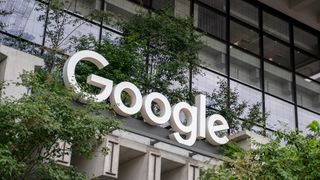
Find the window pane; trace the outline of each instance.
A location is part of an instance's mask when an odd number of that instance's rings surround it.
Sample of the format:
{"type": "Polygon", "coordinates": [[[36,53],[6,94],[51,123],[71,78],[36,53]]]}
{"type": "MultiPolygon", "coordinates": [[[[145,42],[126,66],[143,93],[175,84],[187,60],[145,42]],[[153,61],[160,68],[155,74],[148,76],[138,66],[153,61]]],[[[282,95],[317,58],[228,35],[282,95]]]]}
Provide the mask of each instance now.
{"type": "Polygon", "coordinates": [[[319,122],[320,124],[320,116],[311,112],[308,111],[301,108],[298,108],[298,124],[299,130],[301,130],[304,132],[302,133],[307,133],[311,131],[307,131],[307,127],[311,122],[315,120],[319,122]]]}
{"type": "Polygon", "coordinates": [[[314,58],[302,53],[299,51],[295,51],[295,64],[296,72],[300,73],[301,74],[307,76],[312,79],[316,80],[320,82],[320,60],[314,58]]]}
{"type": "Polygon", "coordinates": [[[297,104],[315,111],[320,112],[320,84],[319,84],[308,79],[306,79],[300,76],[296,76],[297,90],[297,104]]]}
{"type": "Polygon", "coordinates": [[[264,41],[263,40],[264,48],[264,57],[269,60],[274,62],[282,66],[289,68],[291,68],[290,49],[290,48],[283,44],[275,40],[273,40],[265,36],[263,37],[264,41]]]}
{"type": "Polygon", "coordinates": [[[201,74],[199,74],[193,77],[193,88],[198,90],[204,93],[205,94],[210,94],[212,93],[214,89],[218,89],[219,87],[218,82],[222,80],[226,80],[227,79],[219,75],[204,69],[201,69],[201,74]]]}
{"type": "Polygon", "coordinates": [[[63,0],[65,4],[64,5],[65,9],[73,12],[81,14],[85,16],[87,16],[93,13],[96,9],[96,3],[92,2],[93,1],[83,0],[63,0]]]}
{"type": "Polygon", "coordinates": [[[301,29],[297,27],[294,27],[294,45],[302,49],[314,54],[319,55],[319,49],[318,40],[317,36],[314,35],[301,29]]]}
{"type": "Polygon", "coordinates": [[[204,7],[195,5],[195,25],[200,29],[210,34],[220,38],[225,39],[226,27],[226,20],[224,16],[219,15],[211,10],[204,7]]]}
{"type": "Polygon", "coordinates": [[[23,0],[10,0],[4,5],[4,9],[12,12],[13,13],[6,16],[0,16],[0,21],[6,25],[3,30],[4,31],[16,36],[20,36],[24,39],[31,41],[38,44],[42,44],[43,37],[44,31],[44,26],[43,28],[44,22],[37,19],[42,15],[44,15],[47,8],[48,7],[33,0],[29,1],[23,0]]]}
{"type": "Polygon", "coordinates": [[[45,46],[47,47],[56,48],[62,49],[67,51],[64,53],[71,53],[75,51],[74,47],[71,43],[75,42],[75,38],[78,38],[85,35],[89,35],[90,34],[94,36],[96,40],[98,40],[100,31],[100,27],[84,20],[65,13],[64,14],[64,15],[60,17],[60,21],[63,22],[64,26],[62,27],[63,31],[56,30],[58,29],[56,28],[60,28],[61,24],[60,23],[58,24],[54,22],[47,26],[46,42],[45,46]],[[57,38],[56,34],[61,32],[60,38],[57,38]]]}
{"type": "Polygon", "coordinates": [[[241,0],[231,0],[230,3],[230,14],[235,17],[254,26],[258,27],[258,8],[248,3],[241,0]]]}
{"type": "Polygon", "coordinates": [[[287,100],[292,101],[292,74],[289,72],[280,68],[265,62],[264,64],[265,70],[264,69],[265,75],[265,91],[269,93],[280,97],[287,100]]]}
{"type": "Polygon", "coordinates": [[[230,26],[230,40],[233,44],[248,50],[257,54],[259,54],[259,37],[258,33],[251,29],[245,27],[241,25],[231,21],[230,26]]]}
{"type": "MultiPolygon", "coordinates": [[[[231,89],[237,88],[236,89],[236,90],[238,93],[239,97],[238,102],[242,102],[245,101],[249,104],[247,105],[252,105],[258,103],[258,102],[261,103],[262,101],[262,93],[256,90],[241,84],[233,81],[231,81],[230,84],[231,89]]],[[[244,113],[243,114],[240,118],[243,118],[247,116],[249,112],[248,110],[250,109],[246,108],[244,113]]]]}
{"type": "Polygon", "coordinates": [[[211,7],[218,9],[222,11],[226,11],[226,0],[198,0],[201,2],[211,7]]]}
{"type": "Polygon", "coordinates": [[[270,115],[268,116],[267,123],[267,127],[271,129],[278,130],[294,130],[295,126],[294,106],[290,104],[273,97],[266,95],[265,98],[265,106],[266,110],[270,115]]]}
{"type": "Polygon", "coordinates": [[[260,88],[260,61],[259,59],[255,57],[245,53],[235,48],[230,48],[230,73],[231,77],[235,78],[246,83],[256,87],[260,88]]]}
{"type": "Polygon", "coordinates": [[[263,29],[270,34],[275,36],[285,41],[289,42],[289,24],[283,20],[266,12],[263,12],[263,29]]]}
{"type": "Polygon", "coordinates": [[[202,65],[206,66],[206,67],[217,71],[225,74],[226,72],[226,54],[225,56],[226,50],[226,45],[220,42],[206,36],[204,36],[203,35],[202,40],[205,44],[205,46],[200,50],[199,55],[200,60],[201,58],[202,64],[202,65]]]}

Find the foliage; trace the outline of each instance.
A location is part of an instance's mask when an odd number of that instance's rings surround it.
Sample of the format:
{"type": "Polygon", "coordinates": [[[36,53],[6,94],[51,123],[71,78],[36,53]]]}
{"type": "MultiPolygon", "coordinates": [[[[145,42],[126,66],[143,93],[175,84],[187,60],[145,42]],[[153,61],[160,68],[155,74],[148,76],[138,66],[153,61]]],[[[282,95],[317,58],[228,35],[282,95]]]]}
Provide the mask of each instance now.
{"type": "Polygon", "coordinates": [[[231,145],[227,146],[226,155],[228,156],[222,165],[206,171],[201,178],[202,180],[211,179],[209,180],[218,179],[320,179],[320,173],[319,169],[320,165],[320,126],[317,121],[313,121],[309,126],[310,134],[306,137],[298,132],[283,133],[278,131],[276,134],[276,138],[269,143],[264,145],[259,145],[258,149],[245,151],[235,147],[235,145],[231,145]]]}
{"type": "MultiPolygon", "coordinates": [[[[191,100],[189,85],[189,74],[191,70],[195,75],[199,72],[198,68],[199,60],[197,54],[202,44],[199,39],[199,36],[194,34],[191,20],[182,18],[173,18],[165,11],[160,11],[156,13],[145,13],[141,12],[126,22],[120,25],[123,31],[123,36],[115,40],[111,40],[112,38],[105,39],[102,43],[98,43],[91,38],[86,36],[76,39],[78,50],[91,48],[85,44],[91,44],[95,46],[92,49],[103,55],[110,63],[108,66],[98,73],[111,79],[116,83],[126,80],[131,82],[140,88],[143,94],[151,92],[159,92],[167,96],[172,103],[184,100],[191,100]]],[[[79,80],[90,72],[96,72],[96,68],[88,64],[81,68],[78,68],[79,80]]]]}
{"type": "MultiPolygon", "coordinates": [[[[263,115],[261,108],[261,103],[256,103],[250,106],[245,100],[240,103],[238,90],[235,88],[233,89],[229,87],[227,81],[223,80],[218,81],[219,89],[214,89],[212,93],[208,95],[209,102],[207,110],[207,114],[211,114],[218,113],[225,117],[229,125],[231,134],[243,129],[251,130],[255,124],[259,124],[264,126],[268,114],[263,115]],[[238,118],[244,116],[244,121],[241,125],[238,118]],[[248,113],[245,117],[245,111],[248,110],[248,113]]],[[[264,131],[258,133],[264,134],[264,131]]]]}
{"type": "Polygon", "coordinates": [[[52,158],[66,155],[71,149],[72,153],[84,155],[89,157],[94,148],[101,143],[103,136],[110,132],[111,129],[117,127],[117,123],[113,117],[103,117],[99,112],[105,108],[104,104],[91,103],[79,106],[74,100],[72,92],[64,88],[59,72],[51,74],[42,70],[37,73],[25,73],[22,77],[22,85],[31,90],[29,94],[25,94],[21,99],[3,99],[0,103],[0,168],[0,174],[3,179],[22,179],[34,177],[46,177],[50,179],[76,179],[85,177],[80,173],[73,169],[67,169],[54,163],[52,158]],[[65,150],[61,147],[57,145],[57,141],[63,141],[72,145],[70,149],[65,150]]]}

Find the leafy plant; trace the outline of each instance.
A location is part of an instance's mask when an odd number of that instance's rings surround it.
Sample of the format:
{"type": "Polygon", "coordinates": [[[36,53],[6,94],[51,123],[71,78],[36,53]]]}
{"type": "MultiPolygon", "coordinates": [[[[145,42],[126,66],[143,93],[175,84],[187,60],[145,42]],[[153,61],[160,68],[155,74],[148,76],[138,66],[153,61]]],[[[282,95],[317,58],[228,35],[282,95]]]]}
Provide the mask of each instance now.
{"type": "Polygon", "coordinates": [[[218,179],[320,179],[320,174],[319,170],[320,164],[320,139],[319,132],[320,126],[317,121],[313,121],[309,126],[311,133],[309,136],[305,137],[299,132],[294,131],[289,133],[277,132],[276,134],[276,138],[269,143],[264,145],[260,144],[258,149],[256,149],[245,151],[234,147],[237,145],[227,145],[225,151],[226,158],[223,165],[212,168],[204,172],[200,179],[204,180],[211,179],[209,180],[218,179]]]}
{"type": "Polygon", "coordinates": [[[22,85],[30,89],[30,93],[25,95],[20,99],[3,99],[0,103],[0,145],[0,170],[1,178],[6,179],[20,179],[36,177],[44,177],[56,179],[84,178],[82,174],[74,169],[69,169],[55,164],[52,158],[67,155],[69,151],[89,157],[91,152],[102,142],[103,136],[109,133],[111,129],[115,128],[118,124],[113,117],[107,117],[100,115],[100,112],[106,108],[104,104],[91,103],[79,106],[73,99],[73,93],[65,88],[58,72],[50,73],[42,70],[36,73],[25,73],[22,77],[22,85]],[[69,150],[56,145],[60,140],[72,145],[69,150]]]}

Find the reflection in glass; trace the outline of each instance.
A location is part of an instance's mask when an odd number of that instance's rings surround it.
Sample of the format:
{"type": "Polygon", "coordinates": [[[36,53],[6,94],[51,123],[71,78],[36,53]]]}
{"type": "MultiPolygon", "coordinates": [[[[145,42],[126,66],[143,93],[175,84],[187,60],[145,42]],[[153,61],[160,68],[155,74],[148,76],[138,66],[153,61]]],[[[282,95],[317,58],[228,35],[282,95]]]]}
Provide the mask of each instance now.
{"type": "Polygon", "coordinates": [[[230,24],[230,40],[233,44],[243,48],[257,54],[259,54],[259,36],[257,32],[253,30],[236,23],[231,21],[230,24]]]}
{"type": "Polygon", "coordinates": [[[235,17],[236,17],[241,20],[248,23],[249,24],[258,27],[258,8],[244,1],[240,0],[231,0],[230,3],[230,14],[235,17]]]}
{"type": "MultiPolygon", "coordinates": [[[[235,89],[238,93],[239,97],[238,101],[239,103],[244,101],[247,102],[248,105],[251,106],[254,104],[258,103],[262,103],[262,93],[256,90],[241,84],[233,81],[230,81],[230,85],[231,89],[235,89]]],[[[246,108],[241,118],[243,118],[247,116],[249,112],[248,110],[250,109],[246,108]]]]}
{"type": "Polygon", "coordinates": [[[303,133],[307,133],[311,131],[307,130],[307,126],[313,121],[315,120],[319,122],[320,124],[320,115],[318,115],[308,111],[301,108],[298,108],[298,126],[299,130],[303,131],[303,133]]]}
{"type": "Polygon", "coordinates": [[[33,42],[38,44],[42,44],[43,36],[44,32],[44,28],[43,26],[44,22],[38,20],[39,16],[45,14],[46,6],[42,5],[40,9],[40,3],[36,2],[33,0],[29,1],[23,0],[24,1],[18,0],[11,0],[6,3],[4,8],[8,11],[12,11],[12,14],[5,16],[0,16],[0,21],[6,25],[3,30],[13,35],[22,37],[22,38],[33,42]]]}
{"type": "Polygon", "coordinates": [[[303,75],[307,76],[312,79],[316,80],[320,82],[320,60],[307,55],[299,51],[295,51],[295,64],[296,72],[297,72],[303,75]]]}
{"type": "Polygon", "coordinates": [[[318,37],[315,35],[305,31],[297,27],[294,27],[294,45],[304,50],[314,54],[317,55],[319,55],[319,50],[318,37]]]}
{"type": "Polygon", "coordinates": [[[277,17],[266,12],[263,12],[263,30],[274,36],[279,38],[280,39],[289,42],[289,24],[283,20],[277,17]]]}
{"type": "Polygon", "coordinates": [[[211,7],[218,9],[222,11],[226,11],[226,0],[198,0],[201,2],[211,7]]]}
{"type": "Polygon", "coordinates": [[[220,38],[225,39],[226,31],[226,21],[225,17],[218,14],[211,10],[201,6],[202,5],[195,5],[195,18],[198,14],[198,18],[196,18],[195,19],[195,26],[196,26],[200,29],[210,34],[220,38]]]}
{"type": "Polygon", "coordinates": [[[204,69],[201,69],[201,73],[193,77],[193,88],[196,89],[204,94],[212,94],[213,90],[219,88],[218,82],[224,80],[226,80],[227,79],[219,75],[204,69]]]}
{"type": "Polygon", "coordinates": [[[293,105],[280,100],[276,98],[272,97],[268,95],[265,95],[265,106],[266,110],[270,115],[268,116],[267,123],[267,128],[269,128],[275,130],[294,130],[295,128],[295,122],[294,107],[293,105]]]}
{"type": "Polygon", "coordinates": [[[202,40],[205,44],[205,46],[201,49],[199,53],[199,57],[201,61],[202,65],[206,67],[217,71],[225,74],[226,72],[226,45],[220,42],[206,36],[204,36],[203,35],[202,40]]]}
{"type": "Polygon", "coordinates": [[[304,78],[300,76],[296,76],[297,90],[297,104],[310,109],[316,111],[320,112],[320,84],[304,78]]]}
{"type": "Polygon", "coordinates": [[[289,68],[291,68],[290,49],[289,47],[275,40],[273,40],[265,36],[263,37],[264,49],[264,57],[269,60],[274,62],[282,66],[289,68]]]}
{"type": "Polygon", "coordinates": [[[62,20],[58,23],[53,22],[47,26],[46,41],[46,46],[52,48],[57,48],[61,49],[66,50],[66,53],[71,53],[75,51],[74,46],[72,43],[77,41],[76,38],[80,38],[80,37],[89,35],[90,33],[97,40],[99,39],[100,27],[84,20],[65,13],[64,12],[64,16],[58,17],[62,20]],[[59,36],[56,35],[59,34],[59,36]]]}
{"type": "Polygon", "coordinates": [[[260,60],[257,58],[232,47],[230,47],[230,76],[246,83],[253,86],[260,88],[260,60]]]}
{"type": "Polygon", "coordinates": [[[292,96],[293,98],[292,91],[292,74],[289,72],[280,68],[265,62],[264,63],[265,70],[264,71],[265,77],[264,81],[265,85],[265,91],[269,93],[280,97],[287,100],[292,101],[292,96]]]}

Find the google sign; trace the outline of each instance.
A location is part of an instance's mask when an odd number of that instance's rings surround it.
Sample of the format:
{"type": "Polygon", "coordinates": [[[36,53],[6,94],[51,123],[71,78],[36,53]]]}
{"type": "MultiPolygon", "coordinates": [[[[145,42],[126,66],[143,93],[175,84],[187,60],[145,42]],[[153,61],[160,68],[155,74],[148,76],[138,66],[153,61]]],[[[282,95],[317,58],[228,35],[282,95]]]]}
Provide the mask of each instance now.
{"type": "Polygon", "coordinates": [[[210,143],[214,145],[221,145],[226,143],[230,140],[224,135],[218,137],[217,132],[229,129],[229,125],[223,116],[216,114],[206,117],[206,96],[201,94],[196,96],[196,105],[192,106],[185,102],[180,102],[172,106],[172,108],[167,98],[163,95],[157,92],[153,92],[142,97],[141,93],[135,85],[129,82],[122,82],[116,85],[113,84],[113,81],[93,74],[87,77],[87,83],[101,89],[100,94],[91,94],[81,91],[81,89],[75,78],[75,69],[78,62],[84,60],[88,61],[96,65],[100,70],[109,64],[105,58],[96,52],[85,50],[76,53],[67,60],[64,66],[63,73],[64,82],[67,88],[71,88],[77,93],[83,93],[83,99],[84,103],[89,97],[93,99],[97,102],[101,102],[109,98],[115,112],[121,116],[127,117],[135,114],[140,111],[144,119],[144,122],[154,126],[158,126],[169,121],[174,132],[169,137],[173,140],[185,145],[191,146],[195,143],[197,139],[205,139],[210,143]],[[121,97],[122,92],[126,92],[130,98],[130,106],[126,106],[122,100],[121,97]],[[152,103],[156,103],[159,107],[160,111],[159,115],[155,115],[152,109],[152,103]],[[186,120],[186,124],[182,123],[180,117],[181,112],[185,113],[186,120]]]}

